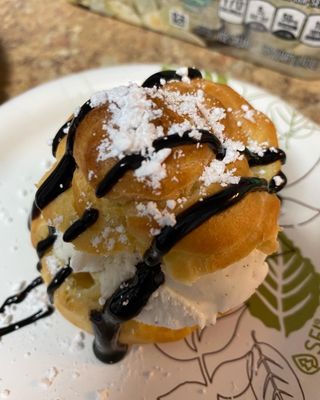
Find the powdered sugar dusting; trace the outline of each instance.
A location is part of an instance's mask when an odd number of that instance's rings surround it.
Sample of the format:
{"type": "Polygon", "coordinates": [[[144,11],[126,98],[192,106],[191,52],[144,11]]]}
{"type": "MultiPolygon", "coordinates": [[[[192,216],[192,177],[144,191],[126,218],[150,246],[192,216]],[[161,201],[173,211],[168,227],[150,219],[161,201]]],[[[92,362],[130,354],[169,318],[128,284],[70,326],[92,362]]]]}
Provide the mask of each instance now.
{"type": "Polygon", "coordinates": [[[108,250],[112,250],[116,244],[117,243],[125,244],[128,243],[128,237],[127,237],[125,228],[122,224],[118,226],[114,227],[109,226],[105,227],[103,231],[98,235],[92,237],[90,241],[91,245],[95,248],[96,248],[102,243],[104,247],[108,250]]]}
{"type": "Polygon", "coordinates": [[[247,148],[252,152],[258,154],[258,156],[262,157],[265,151],[267,150],[268,146],[268,142],[266,142],[258,143],[257,141],[250,139],[248,141],[247,148]]]}
{"type": "Polygon", "coordinates": [[[241,106],[241,108],[243,111],[244,112],[243,117],[253,123],[257,122],[256,121],[254,117],[255,113],[255,111],[254,109],[250,109],[248,105],[245,104],[241,106]]]}
{"type": "Polygon", "coordinates": [[[50,226],[54,226],[52,227],[58,228],[61,223],[62,223],[64,218],[63,219],[63,215],[57,215],[59,216],[55,216],[52,220],[50,219],[48,219],[48,225],[50,226]]]}
{"type": "MultiPolygon", "coordinates": [[[[238,141],[234,141],[230,139],[225,139],[223,143],[225,150],[225,155],[223,160],[219,160],[215,159],[209,165],[205,167],[203,172],[200,178],[200,181],[203,182],[204,186],[207,187],[214,183],[219,183],[222,187],[226,186],[230,184],[235,184],[239,183],[240,177],[233,174],[236,172],[236,168],[227,169],[227,165],[236,161],[244,157],[241,153],[245,148],[242,142],[238,141]]],[[[200,193],[205,194],[205,190],[203,187],[200,193]]]]}
{"type": "Polygon", "coordinates": [[[188,136],[191,138],[193,138],[197,140],[201,140],[202,134],[199,130],[195,129],[193,129],[189,132],[188,136]]]}
{"type": "MultiPolygon", "coordinates": [[[[217,182],[223,186],[238,183],[240,178],[235,175],[235,169],[227,168],[227,165],[243,158],[242,152],[245,148],[244,143],[228,139],[225,135],[225,127],[223,121],[226,117],[226,113],[233,111],[230,106],[227,110],[221,106],[209,107],[206,100],[206,94],[200,87],[184,94],[165,85],[159,88],[143,88],[134,83],[98,93],[91,98],[91,106],[97,106],[108,103],[108,119],[103,125],[106,134],[97,148],[98,152],[97,161],[103,161],[109,158],[116,158],[121,160],[124,156],[131,154],[140,154],[145,157],[140,166],[133,173],[137,180],[149,186],[157,193],[163,179],[167,177],[167,171],[165,162],[172,150],[167,147],[156,152],[153,146],[153,141],[165,135],[177,134],[181,136],[189,130],[189,137],[201,141],[201,129],[211,132],[220,140],[225,150],[225,156],[223,160],[213,160],[204,170],[200,180],[205,187],[217,182]],[[156,126],[154,121],[163,116],[163,112],[155,103],[156,98],[162,101],[169,110],[180,116],[180,122],[174,122],[166,128],[166,133],[162,126],[156,126]]],[[[234,111],[254,123],[255,110],[251,109],[247,104],[243,104],[240,109],[234,111]]],[[[248,149],[262,156],[267,147],[267,143],[258,143],[249,139],[248,149]]],[[[188,78],[188,68],[180,68],[176,72],[183,80],[188,78]]],[[[180,158],[181,154],[173,149],[173,159],[180,158]]],[[[89,170],[88,179],[93,179],[93,172],[89,170]]],[[[171,181],[178,181],[177,177],[172,177],[171,181]]]]}
{"type": "Polygon", "coordinates": [[[141,181],[146,183],[154,189],[158,189],[161,185],[160,182],[167,176],[166,167],[163,163],[166,158],[171,154],[172,149],[162,149],[161,151],[155,152],[149,156],[147,160],[144,160],[139,168],[134,171],[134,175],[135,175],[138,181],[141,181]]]}
{"type": "Polygon", "coordinates": [[[63,127],[63,132],[64,134],[68,134],[71,123],[69,121],[65,127],[64,129],[63,127]]]}
{"type": "MultiPolygon", "coordinates": [[[[221,140],[223,139],[224,126],[221,121],[226,117],[226,110],[221,107],[215,107],[207,108],[205,100],[205,95],[203,89],[198,89],[191,93],[183,93],[166,89],[166,87],[154,88],[144,88],[132,83],[127,86],[123,86],[98,93],[91,98],[90,104],[94,107],[108,103],[108,119],[102,124],[106,134],[97,147],[98,152],[97,161],[104,161],[110,158],[121,159],[127,155],[139,153],[146,158],[138,169],[133,172],[138,181],[144,182],[155,190],[161,188],[161,181],[167,176],[165,160],[171,153],[171,149],[165,149],[155,152],[153,142],[165,134],[162,126],[155,126],[154,121],[162,116],[163,112],[157,106],[153,99],[160,99],[165,103],[167,108],[179,115],[184,120],[178,123],[176,122],[167,128],[167,136],[176,133],[180,135],[189,130],[189,136],[197,140],[201,139],[201,129],[209,130],[221,140]]],[[[181,68],[175,72],[181,76],[183,81],[188,79],[188,68],[181,68]]],[[[88,179],[92,179],[94,175],[89,170],[88,179]]]]}
{"type": "Polygon", "coordinates": [[[181,134],[187,130],[195,130],[203,129],[208,130],[215,134],[220,140],[222,138],[224,130],[224,126],[221,122],[226,116],[225,108],[219,107],[214,107],[208,108],[205,102],[205,94],[203,90],[199,89],[192,93],[183,94],[178,91],[167,90],[166,88],[161,88],[153,95],[163,100],[168,108],[185,119],[183,122],[172,124],[168,131],[168,135],[175,133],[181,134]]]}
{"type": "MultiPolygon", "coordinates": [[[[176,218],[174,213],[170,212],[167,208],[160,210],[155,202],[150,201],[145,204],[143,203],[137,203],[136,208],[139,216],[146,216],[154,220],[159,226],[161,228],[165,226],[174,226],[176,222],[176,218]]],[[[159,234],[159,230],[154,228],[149,232],[153,235],[159,234]]]]}
{"type": "Polygon", "coordinates": [[[94,172],[93,170],[89,170],[88,173],[88,181],[90,181],[94,178],[97,178],[97,176],[94,172]]]}
{"type": "Polygon", "coordinates": [[[92,108],[101,106],[107,103],[108,99],[107,91],[99,91],[92,95],[90,99],[90,105],[92,108]]]}
{"type": "Polygon", "coordinates": [[[167,200],[166,205],[170,210],[171,208],[171,210],[175,208],[176,204],[176,201],[174,200],[167,200]]]}
{"type": "Polygon", "coordinates": [[[177,134],[180,136],[182,136],[182,135],[185,131],[190,130],[194,127],[193,126],[190,121],[186,120],[181,123],[173,123],[169,128],[167,133],[168,135],[177,134]]]}
{"type": "Polygon", "coordinates": [[[77,109],[74,110],[74,117],[77,117],[78,116],[80,111],[80,107],[79,106],[75,108],[77,109]]]}
{"type": "Polygon", "coordinates": [[[273,181],[274,180],[276,186],[281,186],[283,184],[284,180],[281,176],[277,175],[273,177],[273,181]]]}
{"type": "Polygon", "coordinates": [[[51,275],[52,276],[53,276],[57,273],[61,263],[60,262],[55,255],[49,255],[51,256],[46,256],[45,259],[44,259],[49,271],[51,275]]]}
{"type": "Polygon", "coordinates": [[[226,116],[225,109],[220,107],[215,107],[209,110],[205,107],[203,105],[199,108],[213,130],[213,133],[221,140],[223,140],[224,125],[219,121],[224,120],[226,116]]]}
{"type": "Polygon", "coordinates": [[[225,155],[222,161],[223,161],[224,164],[228,164],[236,161],[243,158],[243,155],[240,153],[245,150],[245,147],[243,143],[239,141],[234,141],[230,139],[225,139],[223,143],[225,150],[225,155]]]}
{"type": "Polygon", "coordinates": [[[209,165],[209,166],[205,167],[204,171],[200,178],[204,185],[207,187],[214,183],[218,183],[222,186],[226,186],[229,184],[237,184],[241,178],[238,176],[234,176],[235,168],[230,170],[226,170],[226,164],[222,161],[214,159],[209,165]]]}
{"type": "Polygon", "coordinates": [[[188,68],[186,67],[181,67],[176,70],[176,74],[180,76],[181,76],[181,78],[182,82],[186,83],[190,83],[191,82],[189,77],[188,74],[188,68]]]}
{"type": "Polygon", "coordinates": [[[140,153],[143,155],[147,155],[153,152],[152,142],[157,138],[163,136],[163,128],[156,126],[151,122],[162,115],[162,111],[156,107],[152,100],[146,97],[146,90],[133,83],[128,86],[123,86],[105,91],[105,97],[109,104],[108,110],[111,114],[109,120],[103,125],[109,136],[102,140],[98,147],[98,154],[97,161],[103,161],[109,158],[115,157],[121,159],[127,154],[140,153]]]}

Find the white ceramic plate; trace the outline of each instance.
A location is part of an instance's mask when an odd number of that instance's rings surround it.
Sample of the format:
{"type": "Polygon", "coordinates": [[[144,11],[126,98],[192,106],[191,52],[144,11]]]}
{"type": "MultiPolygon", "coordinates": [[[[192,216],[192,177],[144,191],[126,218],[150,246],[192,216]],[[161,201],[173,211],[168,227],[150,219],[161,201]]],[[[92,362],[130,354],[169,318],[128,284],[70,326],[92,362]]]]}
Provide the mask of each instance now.
{"type": "MultiPolygon", "coordinates": [[[[183,399],[188,400],[204,399],[279,400],[296,399],[319,400],[320,386],[320,260],[320,129],[282,101],[258,88],[229,78],[228,83],[247,98],[255,107],[267,113],[277,126],[282,147],[286,150],[288,161],[284,169],[290,183],[281,194],[283,201],[281,221],[285,228],[281,238],[280,254],[270,260],[271,271],[267,280],[247,305],[231,315],[220,320],[216,325],[177,343],[155,346],[133,347],[124,361],[113,366],[104,365],[95,359],[91,351],[92,338],[87,335],[81,336],[77,330],[57,314],[2,338],[0,342],[0,398],[44,400],[108,399],[121,400],[183,399]]],[[[125,83],[129,80],[141,82],[161,67],[153,65],[131,65],[90,71],[70,76],[36,88],[3,105],[0,109],[1,128],[0,137],[0,236],[1,249],[0,274],[0,302],[13,292],[21,281],[29,281],[37,275],[35,270],[36,256],[31,246],[27,226],[27,216],[35,190],[34,185],[50,162],[49,141],[71,112],[95,91],[125,83]]],[[[44,295],[41,288],[27,302],[11,312],[16,318],[34,309],[37,297],[44,295]]]]}

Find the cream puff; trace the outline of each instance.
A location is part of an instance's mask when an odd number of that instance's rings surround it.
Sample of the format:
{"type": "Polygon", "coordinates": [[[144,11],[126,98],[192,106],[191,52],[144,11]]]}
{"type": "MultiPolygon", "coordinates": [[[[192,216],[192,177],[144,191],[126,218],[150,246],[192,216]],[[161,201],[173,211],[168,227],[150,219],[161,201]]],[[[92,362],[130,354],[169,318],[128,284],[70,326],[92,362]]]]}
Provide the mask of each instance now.
{"type": "Polygon", "coordinates": [[[104,362],[115,362],[122,358],[128,344],[179,340],[197,327],[214,324],[218,315],[226,313],[248,299],[265,278],[268,270],[265,258],[277,249],[278,220],[280,203],[276,193],[285,185],[286,179],[280,168],[286,156],[279,148],[274,125],[264,114],[254,109],[247,101],[228,86],[203,79],[199,71],[192,68],[182,68],[176,71],[163,71],[151,76],[141,85],[133,83],[96,93],[62,127],[53,141],[53,152],[57,160],[38,184],[31,225],[32,243],[38,250],[41,274],[47,285],[51,300],[64,317],[82,329],[95,334],[94,352],[104,362]]]}

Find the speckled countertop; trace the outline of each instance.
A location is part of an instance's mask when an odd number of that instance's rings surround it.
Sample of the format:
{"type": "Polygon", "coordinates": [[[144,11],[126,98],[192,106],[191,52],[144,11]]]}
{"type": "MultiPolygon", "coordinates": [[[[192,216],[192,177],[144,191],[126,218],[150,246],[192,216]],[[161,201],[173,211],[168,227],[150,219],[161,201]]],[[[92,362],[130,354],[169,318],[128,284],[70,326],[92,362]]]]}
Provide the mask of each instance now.
{"type": "Polygon", "coordinates": [[[177,40],[89,12],[82,8],[71,5],[65,0],[0,0],[0,101],[2,102],[44,82],[75,72],[87,69],[123,63],[157,63],[189,65],[215,70],[258,85],[283,98],[309,117],[320,124],[320,81],[305,81],[294,79],[272,71],[177,40]]]}

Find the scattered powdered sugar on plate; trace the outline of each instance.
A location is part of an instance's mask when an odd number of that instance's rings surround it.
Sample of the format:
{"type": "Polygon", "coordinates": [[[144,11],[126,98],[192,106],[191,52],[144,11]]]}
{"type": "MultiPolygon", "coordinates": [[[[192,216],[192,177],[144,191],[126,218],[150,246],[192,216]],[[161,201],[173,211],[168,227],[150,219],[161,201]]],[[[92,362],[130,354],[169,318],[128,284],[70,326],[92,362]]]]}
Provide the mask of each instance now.
{"type": "Polygon", "coordinates": [[[108,400],[109,398],[109,390],[107,389],[101,389],[97,391],[96,396],[96,400],[108,400]]]}
{"type": "MultiPolygon", "coordinates": [[[[0,328],[7,326],[11,324],[35,313],[41,310],[46,310],[49,305],[49,300],[47,294],[46,289],[44,285],[40,285],[32,290],[27,296],[23,303],[18,304],[14,304],[6,306],[4,312],[0,314],[0,328]]],[[[23,281],[17,286],[21,288],[15,292],[19,292],[25,288],[25,281],[23,281]]]]}
{"type": "Polygon", "coordinates": [[[54,366],[47,370],[44,376],[41,380],[39,385],[45,389],[48,389],[53,383],[57,376],[59,372],[57,368],[54,366]]]}
{"type": "Polygon", "coordinates": [[[71,345],[71,350],[74,351],[79,351],[84,349],[85,347],[85,333],[81,331],[77,333],[73,339],[71,345]]]}
{"type": "Polygon", "coordinates": [[[3,389],[5,390],[0,391],[0,399],[8,399],[10,397],[11,393],[12,392],[8,389],[3,389]]]}
{"type": "Polygon", "coordinates": [[[80,377],[81,375],[79,371],[78,370],[74,370],[72,373],[72,375],[71,375],[73,379],[76,379],[80,377]]]}
{"type": "Polygon", "coordinates": [[[11,289],[13,293],[19,292],[23,290],[27,285],[27,284],[26,280],[23,280],[19,282],[15,282],[11,285],[11,289]]]}
{"type": "Polygon", "coordinates": [[[8,209],[7,209],[3,206],[2,205],[0,201],[0,222],[4,222],[6,224],[11,224],[13,222],[13,218],[10,213],[8,209]]]}

